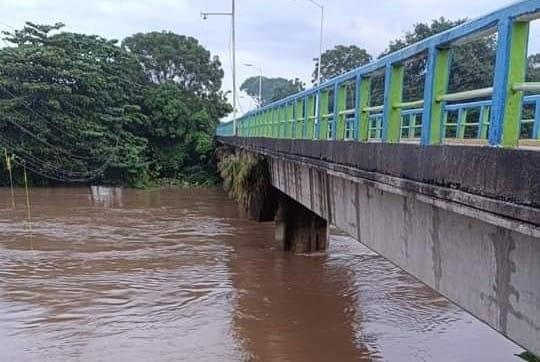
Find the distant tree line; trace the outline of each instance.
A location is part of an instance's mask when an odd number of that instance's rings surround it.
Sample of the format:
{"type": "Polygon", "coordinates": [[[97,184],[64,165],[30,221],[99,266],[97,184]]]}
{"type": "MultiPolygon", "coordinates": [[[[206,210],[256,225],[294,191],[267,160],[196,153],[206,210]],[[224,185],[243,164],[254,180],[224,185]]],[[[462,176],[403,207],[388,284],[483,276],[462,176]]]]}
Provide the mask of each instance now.
{"type": "Polygon", "coordinates": [[[220,119],[232,111],[221,88],[223,73],[219,59],[213,56],[193,38],[168,32],[155,32],[130,36],[120,43],[97,36],[62,31],[64,24],[46,25],[27,23],[23,29],[4,33],[4,40],[10,45],[0,49],[0,144],[2,154],[0,184],[8,184],[4,153],[6,148],[14,166],[15,182],[22,183],[22,163],[29,169],[33,184],[45,184],[90,179],[94,182],[141,186],[160,180],[201,184],[214,182],[216,173],[212,161],[214,130],[220,119]]]}

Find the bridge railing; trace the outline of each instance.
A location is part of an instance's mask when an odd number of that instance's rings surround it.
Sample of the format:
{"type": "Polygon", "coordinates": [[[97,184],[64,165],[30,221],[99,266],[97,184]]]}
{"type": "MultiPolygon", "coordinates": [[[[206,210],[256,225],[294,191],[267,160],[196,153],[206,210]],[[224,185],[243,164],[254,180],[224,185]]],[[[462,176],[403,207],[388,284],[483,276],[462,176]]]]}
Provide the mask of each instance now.
{"type": "Polygon", "coordinates": [[[238,119],[236,133],[231,122],[218,125],[217,136],[263,137],[297,139],[356,141],[364,142],[417,142],[422,144],[461,143],[486,144],[511,148],[522,146],[540,146],[540,94],[540,83],[526,82],[527,58],[530,22],[540,17],[540,0],[525,0],[436,35],[305,91],[293,95],[246,114],[238,119]],[[497,40],[492,87],[450,93],[448,88],[452,47],[487,36],[496,33],[497,40]],[[426,63],[423,99],[403,101],[405,63],[423,54],[426,56],[426,63]],[[371,105],[372,83],[375,73],[384,73],[384,95],[382,104],[371,105]]]}

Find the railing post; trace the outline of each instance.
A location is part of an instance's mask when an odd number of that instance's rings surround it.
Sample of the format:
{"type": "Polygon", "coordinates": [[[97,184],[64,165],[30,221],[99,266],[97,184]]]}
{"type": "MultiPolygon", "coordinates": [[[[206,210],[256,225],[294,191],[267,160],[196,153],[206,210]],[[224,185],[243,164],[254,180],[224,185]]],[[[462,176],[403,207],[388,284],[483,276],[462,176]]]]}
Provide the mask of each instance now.
{"type": "Polygon", "coordinates": [[[441,144],[443,137],[442,133],[443,125],[444,102],[438,102],[437,97],[447,92],[449,76],[450,50],[447,48],[441,48],[433,47],[429,49],[426,73],[424,93],[424,108],[422,118],[422,131],[421,142],[423,145],[436,144],[441,144]]]}
{"type": "Polygon", "coordinates": [[[319,111],[319,139],[324,140],[328,139],[328,120],[327,116],[329,104],[329,92],[326,90],[321,92],[319,99],[320,104],[319,111]]]}
{"type": "Polygon", "coordinates": [[[302,139],[303,137],[304,125],[305,125],[304,100],[306,98],[299,98],[296,102],[296,121],[295,126],[296,124],[295,138],[298,139],[302,139]]]}
{"type": "Polygon", "coordinates": [[[496,58],[491,118],[491,125],[489,135],[489,144],[493,146],[500,146],[508,148],[518,147],[519,141],[523,96],[523,92],[512,90],[514,83],[525,81],[529,29],[529,23],[506,18],[500,21],[498,27],[498,42],[496,58]]]}
{"type": "Polygon", "coordinates": [[[335,130],[334,138],[341,141],[345,139],[345,132],[346,114],[339,114],[346,110],[347,90],[347,86],[344,84],[340,86],[336,86],[335,94],[336,94],[334,105],[334,118],[335,130]]]}
{"type": "Polygon", "coordinates": [[[321,139],[321,124],[322,116],[321,118],[322,113],[321,108],[321,101],[322,93],[320,89],[317,91],[316,100],[315,98],[316,106],[316,111],[315,128],[315,132],[314,139],[321,139]]]}
{"type": "Polygon", "coordinates": [[[287,108],[288,108],[288,113],[287,111],[288,116],[287,121],[287,138],[293,139],[294,137],[294,132],[295,114],[294,110],[295,106],[294,105],[294,101],[290,103],[289,104],[287,108]]]}
{"type": "Polygon", "coordinates": [[[540,99],[535,101],[535,119],[533,127],[533,133],[532,138],[535,139],[540,139],[540,99]]]}
{"type": "Polygon", "coordinates": [[[365,112],[364,108],[368,107],[370,103],[371,82],[371,78],[364,78],[358,75],[356,81],[356,94],[357,92],[356,101],[356,110],[355,114],[357,126],[355,127],[358,129],[357,134],[357,140],[363,142],[368,141],[369,137],[369,112],[365,112]]]}
{"type": "Polygon", "coordinates": [[[308,117],[308,104],[309,96],[304,96],[303,101],[303,111],[304,119],[302,127],[302,132],[301,137],[302,139],[306,139],[307,137],[308,117]]]}
{"type": "Polygon", "coordinates": [[[305,136],[306,139],[313,140],[315,135],[315,103],[316,99],[315,96],[307,96],[307,102],[306,117],[307,121],[306,125],[305,136]]]}
{"type": "Polygon", "coordinates": [[[395,143],[399,142],[400,138],[401,114],[401,109],[393,107],[395,106],[393,105],[402,101],[403,86],[404,72],[404,68],[402,64],[396,64],[386,66],[385,77],[384,106],[383,117],[383,132],[382,136],[383,142],[395,143]]]}
{"type": "Polygon", "coordinates": [[[264,127],[265,131],[264,132],[264,136],[267,138],[271,136],[270,133],[270,110],[266,110],[264,113],[264,121],[265,125],[264,127]]]}

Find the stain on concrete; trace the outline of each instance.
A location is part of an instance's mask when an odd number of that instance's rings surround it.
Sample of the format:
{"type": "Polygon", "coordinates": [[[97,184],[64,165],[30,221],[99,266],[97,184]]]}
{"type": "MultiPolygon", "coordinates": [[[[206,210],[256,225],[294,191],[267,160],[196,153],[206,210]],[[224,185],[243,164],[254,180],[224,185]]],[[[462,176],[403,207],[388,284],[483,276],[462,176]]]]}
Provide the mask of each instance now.
{"type": "Polygon", "coordinates": [[[363,240],[361,230],[361,218],[360,211],[361,213],[360,196],[360,186],[359,184],[355,184],[355,204],[356,220],[357,236],[357,240],[362,243],[363,240]]]}
{"type": "Polygon", "coordinates": [[[432,243],[432,257],[434,277],[435,286],[436,290],[440,290],[440,286],[442,277],[442,260],[440,234],[439,236],[440,226],[440,212],[438,208],[432,205],[432,211],[431,226],[430,231],[432,243]]]}
{"type": "Polygon", "coordinates": [[[497,231],[489,235],[493,245],[495,255],[496,267],[496,273],[495,284],[493,287],[496,297],[499,311],[499,327],[502,332],[507,333],[508,313],[515,313],[512,306],[510,298],[514,296],[519,303],[519,293],[511,284],[511,276],[516,270],[516,265],[511,259],[511,254],[515,249],[515,242],[512,237],[510,231],[497,227],[497,231]]]}
{"type": "Polygon", "coordinates": [[[403,253],[406,259],[409,260],[409,237],[412,232],[412,219],[413,217],[411,207],[412,209],[412,202],[410,202],[410,196],[408,195],[403,198],[403,203],[402,208],[403,206],[404,224],[404,228],[403,232],[401,236],[403,243],[403,253]]]}

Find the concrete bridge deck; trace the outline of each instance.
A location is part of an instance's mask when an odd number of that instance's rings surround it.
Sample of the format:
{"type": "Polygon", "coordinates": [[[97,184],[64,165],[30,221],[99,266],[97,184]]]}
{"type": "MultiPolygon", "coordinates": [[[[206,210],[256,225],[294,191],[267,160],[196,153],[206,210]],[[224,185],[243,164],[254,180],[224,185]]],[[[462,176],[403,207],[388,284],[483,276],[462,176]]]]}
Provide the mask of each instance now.
{"type": "Polygon", "coordinates": [[[218,138],[223,145],[266,156],[269,162],[272,185],[282,193],[319,217],[336,226],[442,294],[506,336],[535,353],[540,354],[540,153],[533,151],[500,150],[478,147],[391,145],[232,137],[218,138]]]}

